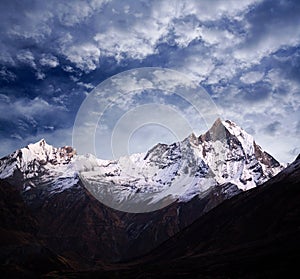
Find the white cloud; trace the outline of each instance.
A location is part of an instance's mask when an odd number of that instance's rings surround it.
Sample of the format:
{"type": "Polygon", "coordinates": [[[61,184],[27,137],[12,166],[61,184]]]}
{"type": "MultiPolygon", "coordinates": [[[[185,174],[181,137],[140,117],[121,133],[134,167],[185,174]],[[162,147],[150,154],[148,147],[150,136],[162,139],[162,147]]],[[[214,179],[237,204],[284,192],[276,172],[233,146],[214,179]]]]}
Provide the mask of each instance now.
{"type": "Polygon", "coordinates": [[[5,80],[9,82],[9,81],[13,81],[16,80],[17,77],[16,76],[14,73],[8,70],[7,69],[6,67],[2,67],[0,71],[0,75],[1,79],[5,80]]]}
{"type": "Polygon", "coordinates": [[[108,0],[92,0],[90,1],[67,1],[59,3],[54,2],[56,14],[59,19],[60,23],[66,26],[71,27],[80,23],[86,20],[87,19],[102,7],[102,5],[110,1],[108,0]]]}
{"type": "Polygon", "coordinates": [[[192,79],[198,82],[202,82],[206,80],[211,74],[215,67],[215,62],[211,58],[203,56],[200,54],[195,53],[195,54],[190,55],[182,59],[182,64],[178,65],[177,67],[178,71],[180,71],[184,73],[192,79]]]}
{"type": "Polygon", "coordinates": [[[275,32],[268,30],[264,37],[259,40],[253,45],[249,46],[242,47],[234,51],[234,56],[235,58],[248,64],[249,66],[253,64],[258,64],[262,58],[267,56],[275,52],[283,47],[291,46],[289,47],[300,45],[300,29],[299,25],[295,24],[296,27],[285,26],[287,28],[279,28],[279,31],[276,26],[273,26],[275,32]]]}
{"type": "Polygon", "coordinates": [[[196,24],[195,23],[191,21],[187,22],[182,21],[174,25],[175,42],[181,47],[186,47],[194,40],[200,39],[201,37],[201,27],[196,24]]]}
{"type": "MultiPolygon", "coordinates": [[[[175,34],[175,42],[182,47],[186,47],[194,40],[202,39],[208,46],[218,44],[220,48],[231,47],[233,42],[237,41],[237,37],[227,30],[220,30],[216,28],[209,28],[192,21],[186,23],[185,17],[196,16],[198,21],[217,20],[225,16],[238,16],[259,1],[249,0],[238,3],[232,0],[228,1],[221,0],[213,1],[182,1],[178,2],[162,1],[156,1],[149,3],[125,3],[117,1],[93,1],[63,1],[59,3],[50,1],[45,4],[37,3],[33,9],[24,8],[18,16],[21,20],[19,24],[14,24],[7,29],[10,36],[18,36],[24,39],[33,39],[37,42],[52,45],[57,43],[59,51],[70,61],[76,64],[79,69],[86,72],[92,71],[99,66],[100,50],[102,55],[115,57],[118,62],[128,58],[141,60],[150,55],[158,52],[157,47],[159,43],[167,42],[171,32],[175,34]],[[83,25],[89,22],[89,28],[83,25]]],[[[59,62],[52,57],[42,57],[40,61],[41,66],[57,67],[59,62]]],[[[13,62],[9,49],[5,59],[13,62]]],[[[20,59],[29,64],[30,57],[20,59]]],[[[31,67],[35,62],[31,60],[31,67]]]]}
{"type": "Polygon", "coordinates": [[[186,47],[194,40],[202,40],[205,44],[210,46],[214,45],[218,45],[218,48],[223,49],[227,47],[232,47],[238,44],[241,40],[232,33],[225,29],[223,30],[218,27],[209,27],[203,26],[200,22],[190,21],[187,22],[183,20],[175,23],[174,26],[175,42],[181,47],[186,47]]]}
{"type": "Polygon", "coordinates": [[[1,115],[1,119],[9,120],[12,119],[16,119],[19,117],[24,117],[29,118],[35,116],[39,116],[39,117],[43,116],[47,114],[56,113],[66,110],[64,106],[60,105],[53,105],[41,98],[37,97],[35,99],[31,100],[25,98],[14,101],[7,97],[5,102],[0,102],[0,109],[2,113],[1,115]]]}
{"type": "Polygon", "coordinates": [[[65,72],[71,73],[75,71],[76,70],[72,69],[74,68],[68,65],[65,65],[62,67],[65,72]]]}
{"type": "Polygon", "coordinates": [[[4,156],[12,152],[18,148],[23,148],[27,143],[35,142],[42,138],[46,138],[50,142],[59,146],[66,144],[71,144],[71,133],[69,128],[58,130],[52,125],[60,126],[60,124],[57,120],[65,119],[66,113],[65,107],[61,105],[54,105],[38,97],[32,100],[26,99],[18,99],[14,101],[9,97],[0,94],[0,109],[1,113],[0,118],[2,123],[8,123],[15,127],[1,136],[0,156],[4,156]]]}
{"type": "Polygon", "coordinates": [[[250,84],[255,83],[259,81],[263,78],[264,74],[265,73],[254,71],[250,71],[252,72],[248,72],[244,74],[240,77],[240,79],[243,83],[250,84]]]}
{"type": "Polygon", "coordinates": [[[35,75],[37,79],[38,80],[42,80],[46,78],[46,76],[43,72],[39,71],[38,70],[35,74],[35,75]]]}
{"type": "Polygon", "coordinates": [[[161,25],[159,20],[153,19],[149,19],[147,20],[142,20],[139,22],[135,22],[133,26],[129,26],[125,29],[119,28],[116,26],[111,27],[104,32],[98,33],[94,36],[94,40],[97,42],[98,46],[105,55],[115,57],[118,62],[125,58],[142,59],[149,55],[156,53],[156,46],[160,38],[166,34],[167,30],[166,25],[161,25]]]}
{"type": "Polygon", "coordinates": [[[98,47],[97,48],[94,44],[88,43],[83,43],[85,44],[73,45],[69,47],[68,47],[63,51],[68,60],[75,64],[77,68],[81,69],[82,71],[89,72],[96,69],[99,64],[100,55],[100,51],[98,47]]]}
{"type": "Polygon", "coordinates": [[[248,19],[248,27],[244,42],[234,52],[234,57],[245,62],[249,65],[255,64],[260,62],[262,58],[267,56],[282,48],[298,46],[300,43],[300,19],[297,4],[291,3],[293,5],[288,8],[289,4],[283,1],[275,3],[274,7],[265,7],[263,12],[258,10],[258,15],[248,19]],[[277,11],[272,11],[273,9],[277,11]],[[293,10],[294,5],[295,9],[293,10]]]}
{"type": "Polygon", "coordinates": [[[57,67],[59,64],[57,57],[53,56],[55,55],[49,54],[43,54],[41,60],[40,58],[39,63],[43,66],[45,66],[53,68],[57,67]]]}
{"type": "Polygon", "coordinates": [[[13,56],[10,49],[7,49],[7,46],[3,44],[0,41],[0,60],[2,64],[2,65],[15,66],[15,61],[12,56],[13,56]]]}
{"type": "Polygon", "coordinates": [[[17,58],[21,63],[26,64],[30,66],[35,69],[36,69],[36,65],[35,60],[33,53],[29,50],[20,50],[17,55],[17,58]]]}
{"type": "MultiPolygon", "coordinates": [[[[74,1],[36,1],[30,6],[18,2],[18,10],[13,3],[7,11],[0,11],[2,22],[1,31],[4,35],[0,48],[0,59],[4,66],[0,72],[1,78],[12,81],[16,79],[14,66],[24,65],[34,68],[37,79],[44,79],[47,68],[62,66],[63,70],[74,74],[70,78],[80,86],[90,90],[92,86],[87,81],[79,83],[79,77],[96,69],[100,64],[99,60],[108,56],[113,57],[119,62],[118,69],[124,69],[128,58],[140,60],[142,66],[143,60],[151,55],[160,54],[144,61],[149,65],[171,67],[185,73],[195,80],[213,88],[213,96],[220,100],[220,106],[228,116],[243,126],[254,126],[253,131],[258,133],[267,125],[281,118],[285,118],[288,123],[294,123],[299,114],[299,84],[285,77],[294,73],[299,58],[288,60],[279,53],[274,66],[271,54],[282,48],[284,52],[289,52],[293,46],[300,47],[300,23],[298,13],[287,5],[296,5],[295,2],[250,0],[240,1],[231,0],[175,1],[74,1]],[[290,69],[285,73],[274,68],[283,63],[290,69]],[[247,99],[257,88],[262,94],[255,99],[247,99]],[[259,69],[268,69],[272,68],[269,72],[264,73],[259,69]],[[261,63],[261,67],[255,68],[251,65],[261,63]],[[251,119],[245,119],[250,115],[256,115],[251,119]]],[[[47,113],[55,113],[57,108],[41,98],[33,100],[18,100],[6,109],[2,103],[0,108],[9,115],[15,113],[19,115],[28,114],[30,118],[34,113],[43,114],[42,107],[47,113]]],[[[57,94],[51,99],[60,104],[65,104],[65,96],[57,94]]],[[[290,135],[283,124],[281,131],[290,135]]],[[[135,84],[126,84],[129,89],[135,84]]],[[[282,137],[279,144],[285,145],[282,137]]]]}
{"type": "Polygon", "coordinates": [[[228,47],[233,47],[239,43],[240,41],[241,40],[232,33],[227,30],[221,30],[218,28],[210,28],[202,27],[201,30],[201,38],[209,45],[219,44],[218,45],[218,49],[222,50],[228,47]]]}
{"type": "Polygon", "coordinates": [[[196,16],[199,20],[203,21],[207,21],[220,20],[223,16],[232,17],[238,17],[241,13],[245,13],[251,6],[263,1],[259,0],[246,0],[242,1],[228,0],[217,0],[213,1],[209,0],[195,1],[191,1],[185,0],[187,1],[182,1],[178,2],[178,11],[183,14],[186,15],[192,14],[196,16]]]}
{"type": "Polygon", "coordinates": [[[118,7],[119,1],[112,2],[112,15],[107,15],[107,20],[105,23],[97,21],[98,27],[95,29],[99,31],[93,37],[104,55],[115,57],[118,62],[125,58],[139,59],[140,60],[152,54],[157,53],[157,45],[165,40],[172,27],[172,21],[176,16],[176,4],[169,1],[156,1],[150,4],[142,3],[138,2],[134,5],[122,7],[118,7]],[[124,15],[124,8],[126,12],[124,15]]]}
{"type": "Polygon", "coordinates": [[[3,94],[0,94],[0,99],[1,103],[7,103],[7,105],[10,101],[10,98],[7,96],[3,94]]]}
{"type": "Polygon", "coordinates": [[[15,21],[7,27],[7,34],[10,36],[19,38],[24,39],[29,39],[34,41],[38,43],[44,40],[48,36],[53,32],[49,23],[53,17],[52,10],[47,10],[44,6],[39,8],[37,4],[32,10],[32,8],[28,9],[28,7],[20,7],[20,13],[14,13],[10,12],[5,16],[12,17],[16,17],[15,21]]]}
{"type": "Polygon", "coordinates": [[[228,82],[236,75],[238,71],[240,66],[236,60],[226,57],[225,56],[222,60],[218,60],[220,61],[220,65],[216,65],[213,70],[208,77],[207,81],[206,83],[211,85],[212,84],[217,84],[220,82],[228,82]]]}
{"type": "Polygon", "coordinates": [[[95,86],[90,83],[78,82],[76,83],[81,86],[82,86],[87,89],[89,89],[89,90],[94,88],[95,86]]]}

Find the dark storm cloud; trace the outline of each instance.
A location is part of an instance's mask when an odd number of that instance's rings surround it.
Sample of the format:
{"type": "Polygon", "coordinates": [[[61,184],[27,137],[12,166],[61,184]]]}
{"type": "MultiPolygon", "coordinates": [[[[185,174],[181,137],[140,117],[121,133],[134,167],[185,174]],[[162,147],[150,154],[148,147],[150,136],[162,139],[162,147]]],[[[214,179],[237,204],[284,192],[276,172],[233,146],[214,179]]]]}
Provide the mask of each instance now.
{"type": "Polygon", "coordinates": [[[226,118],[230,118],[254,133],[265,129],[270,133],[278,131],[286,133],[284,125],[274,125],[284,116],[294,123],[299,117],[299,105],[300,73],[299,66],[300,20],[299,1],[244,0],[162,1],[104,1],[96,0],[84,1],[54,0],[44,1],[30,0],[18,1],[1,1],[0,6],[1,23],[0,28],[0,100],[6,102],[6,107],[2,106],[0,120],[1,129],[0,136],[3,148],[0,152],[3,156],[9,148],[15,149],[24,145],[21,137],[26,138],[26,142],[37,139],[42,136],[54,139],[53,145],[69,144],[62,139],[69,137],[78,108],[85,97],[97,84],[113,75],[132,68],[153,66],[160,67],[167,67],[181,71],[203,85],[212,96],[226,118]],[[259,119],[264,120],[271,127],[264,127],[259,119]]]}
{"type": "Polygon", "coordinates": [[[284,49],[280,50],[273,56],[271,57],[275,60],[275,64],[280,70],[281,68],[281,72],[284,77],[289,78],[298,82],[300,82],[300,52],[299,48],[295,47],[287,47],[284,49]]]}
{"type": "Polygon", "coordinates": [[[267,98],[271,93],[271,86],[269,83],[263,82],[257,82],[259,83],[252,84],[247,86],[243,88],[243,86],[241,89],[242,91],[240,96],[246,100],[246,101],[253,102],[259,102],[267,98]]]}
{"type": "Polygon", "coordinates": [[[270,135],[274,135],[279,131],[281,124],[282,126],[281,122],[277,121],[275,121],[269,124],[264,128],[264,132],[265,132],[270,135]]]}
{"type": "Polygon", "coordinates": [[[97,46],[89,41],[95,34],[94,30],[85,24],[91,18],[93,14],[99,12],[107,1],[66,1],[53,1],[20,1],[10,1],[8,5],[2,5],[1,10],[1,16],[2,20],[1,29],[2,41],[0,46],[1,52],[0,59],[4,63],[11,66],[16,66],[20,64],[26,64],[34,68],[38,68],[42,66],[53,66],[58,64],[61,57],[67,60],[83,71],[87,71],[95,69],[99,64],[100,51],[97,46]]]}
{"type": "Polygon", "coordinates": [[[249,23],[249,27],[245,41],[241,45],[240,54],[242,58],[246,58],[259,59],[276,51],[281,47],[291,45],[295,46],[299,44],[300,27],[300,19],[299,15],[300,11],[300,1],[270,1],[264,1],[247,14],[246,18],[249,23]]]}
{"type": "Polygon", "coordinates": [[[274,32],[272,29],[277,27],[277,32],[275,29],[275,35],[283,35],[282,32],[286,31],[291,32],[294,30],[289,28],[293,25],[296,30],[298,23],[300,23],[299,15],[300,11],[300,1],[288,1],[290,0],[277,1],[267,0],[269,1],[264,1],[260,4],[254,9],[247,14],[247,19],[251,25],[249,34],[248,39],[246,43],[250,46],[254,45],[261,41],[265,39],[265,36],[270,36],[269,32],[274,32]]]}

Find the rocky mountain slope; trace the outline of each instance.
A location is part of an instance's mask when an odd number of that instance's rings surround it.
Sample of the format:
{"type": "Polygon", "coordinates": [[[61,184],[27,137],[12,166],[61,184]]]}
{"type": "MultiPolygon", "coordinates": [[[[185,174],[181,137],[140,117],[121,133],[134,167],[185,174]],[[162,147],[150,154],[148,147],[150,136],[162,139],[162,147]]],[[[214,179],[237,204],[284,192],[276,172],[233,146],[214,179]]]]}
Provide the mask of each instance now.
{"type": "Polygon", "coordinates": [[[39,223],[25,204],[18,190],[8,183],[4,181],[0,181],[0,218],[1,222],[0,235],[0,248],[1,276],[5,278],[32,278],[49,272],[55,270],[72,270],[71,266],[65,258],[56,254],[43,243],[37,236],[39,228],[39,223]]]}
{"type": "Polygon", "coordinates": [[[241,193],[219,205],[158,247],[143,257],[130,262],[115,265],[97,270],[77,273],[64,273],[64,275],[72,275],[84,278],[110,278],[222,278],[293,278],[298,272],[298,266],[300,251],[300,210],[299,206],[300,194],[300,154],[297,159],[283,171],[260,187],[241,193]]]}
{"type": "Polygon", "coordinates": [[[80,262],[91,266],[100,261],[118,261],[136,257],[149,251],[178,232],[223,201],[243,191],[260,185],[276,174],[283,168],[272,156],[261,150],[252,137],[232,122],[218,119],[209,131],[199,137],[192,135],[180,142],[169,145],[159,144],[144,154],[136,154],[113,161],[100,160],[90,155],[77,155],[74,149],[70,147],[55,148],[47,144],[44,140],[21,149],[0,160],[0,178],[11,184],[22,197],[24,204],[38,223],[36,237],[57,254],[76,262],[80,262]]]}
{"type": "Polygon", "coordinates": [[[217,206],[175,235],[146,255],[127,262],[111,264],[100,262],[92,267],[78,265],[73,261],[44,250],[34,249],[29,249],[26,242],[33,246],[37,222],[30,214],[26,208],[18,192],[5,182],[1,182],[1,187],[4,191],[1,196],[1,210],[6,209],[1,216],[5,229],[9,229],[10,237],[6,237],[4,241],[9,241],[9,245],[1,245],[1,260],[5,259],[5,264],[1,266],[1,273],[4,278],[20,277],[29,278],[42,275],[46,278],[222,278],[278,278],[293,277],[297,272],[300,249],[300,212],[299,208],[300,190],[300,154],[296,161],[270,180],[259,187],[241,193],[217,206]],[[21,219],[10,218],[16,214],[15,210],[23,212],[21,219]],[[7,202],[7,195],[11,195],[13,190],[14,201],[7,202]],[[32,251],[40,253],[44,251],[41,258],[37,257],[32,251]],[[18,251],[24,251],[17,254],[13,251],[15,246],[19,247],[18,251]],[[17,238],[15,230],[19,233],[17,238]]]}

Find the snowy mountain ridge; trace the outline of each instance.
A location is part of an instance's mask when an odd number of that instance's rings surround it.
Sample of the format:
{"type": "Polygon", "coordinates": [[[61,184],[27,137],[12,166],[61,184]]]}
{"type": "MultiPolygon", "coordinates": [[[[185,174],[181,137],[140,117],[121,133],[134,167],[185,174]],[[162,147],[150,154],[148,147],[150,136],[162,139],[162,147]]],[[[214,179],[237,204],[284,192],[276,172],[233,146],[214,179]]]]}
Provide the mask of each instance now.
{"type": "Polygon", "coordinates": [[[125,210],[128,208],[118,206],[127,202],[140,205],[141,201],[148,203],[158,203],[166,199],[171,199],[185,202],[191,200],[194,196],[204,194],[210,189],[229,182],[242,190],[247,190],[263,183],[284,168],[270,155],[262,150],[255,142],[252,137],[234,123],[228,120],[224,121],[217,119],[211,128],[204,134],[198,137],[192,134],[182,141],[168,145],[159,143],[146,153],[133,154],[129,156],[122,157],[114,161],[98,159],[91,155],[76,155],[76,151],[71,147],[56,148],[48,144],[43,140],[16,151],[10,155],[0,160],[0,179],[15,179],[23,183],[23,192],[29,191],[37,187],[50,194],[58,193],[76,185],[81,180],[91,193],[105,203],[107,199],[114,208],[125,210]]]}
{"type": "Polygon", "coordinates": [[[22,182],[24,191],[27,191],[41,184],[46,184],[50,181],[53,181],[54,188],[57,190],[63,186],[61,182],[63,180],[68,180],[70,187],[76,182],[76,173],[69,163],[76,157],[76,152],[71,146],[66,146],[59,148],[54,147],[46,143],[47,142],[43,139],[33,144],[31,144],[21,149],[17,150],[10,155],[5,157],[0,160],[0,178],[3,179],[15,178],[18,182],[22,182]]]}

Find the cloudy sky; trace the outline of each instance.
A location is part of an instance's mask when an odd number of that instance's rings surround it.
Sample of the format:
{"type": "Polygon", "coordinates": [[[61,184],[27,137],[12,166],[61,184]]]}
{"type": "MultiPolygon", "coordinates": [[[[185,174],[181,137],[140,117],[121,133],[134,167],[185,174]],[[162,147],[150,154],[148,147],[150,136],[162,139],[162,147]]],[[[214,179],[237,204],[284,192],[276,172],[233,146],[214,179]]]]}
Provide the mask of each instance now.
{"type": "MultiPolygon", "coordinates": [[[[197,84],[205,89],[217,106],[222,118],[233,120],[251,134],[262,147],[282,162],[290,162],[300,151],[300,2],[296,0],[229,0],[123,1],[95,0],[85,1],[51,0],[45,1],[11,0],[0,2],[1,25],[0,62],[0,157],[4,156],[19,148],[43,138],[55,146],[71,145],[74,121],[82,103],[99,83],[121,72],[144,67],[163,67],[183,73],[197,84]]],[[[201,123],[197,131],[197,117],[193,118],[193,109],[176,102],[176,98],[160,98],[163,92],[152,92],[151,102],[164,104],[182,111],[197,132],[201,132],[201,123]]],[[[124,104],[122,109],[115,108],[108,110],[105,122],[111,121],[116,124],[119,116],[126,111],[124,104]]],[[[146,141],[151,137],[153,122],[140,132],[146,141]]],[[[171,139],[162,124],[155,134],[161,137],[166,134],[166,141],[171,139]]],[[[109,123],[101,123],[98,132],[109,128],[109,123]]],[[[147,148],[137,139],[138,152],[147,148]]],[[[140,92],[135,98],[147,98],[140,92]]]]}

